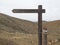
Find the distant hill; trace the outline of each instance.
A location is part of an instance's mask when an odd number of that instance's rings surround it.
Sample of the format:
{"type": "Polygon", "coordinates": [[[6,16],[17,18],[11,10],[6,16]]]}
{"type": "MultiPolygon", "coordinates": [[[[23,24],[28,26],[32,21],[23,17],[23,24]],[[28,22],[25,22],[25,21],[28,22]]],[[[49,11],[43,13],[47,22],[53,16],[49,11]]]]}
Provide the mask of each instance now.
{"type": "Polygon", "coordinates": [[[47,27],[48,31],[48,35],[49,39],[60,38],[60,20],[54,20],[56,21],[52,21],[44,23],[43,22],[43,27],[47,27]]]}
{"type": "Polygon", "coordinates": [[[47,27],[48,30],[60,30],[60,20],[56,20],[54,21],[43,23],[43,27],[47,27]]]}
{"type": "MultiPolygon", "coordinates": [[[[27,33],[37,33],[38,31],[37,30],[38,28],[37,23],[29,21],[16,18],[8,16],[8,15],[0,13],[0,30],[4,30],[8,32],[14,32],[27,33]]],[[[48,30],[60,30],[60,20],[55,20],[57,21],[46,22],[48,21],[43,21],[43,25],[42,23],[43,27],[47,27],[48,30]]]]}
{"type": "Polygon", "coordinates": [[[0,13],[0,30],[3,30],[9,32],[14,32],[27,33],[37,33],[37,28],[36,24],[30,21],[20,19],[8,16],[8,15],[0,13]]]}
{"type": "MultiPolygon", "coordinates": [[[[29,21],[25,20],[12,17],[9,16],[5,14],[0,13],[0,30],[3,30],[9,32],[14,32],[27,33],[37,33],[38,31],[37,30],[38,28],[37,23],[36,23],[29,21]]],[[[55,20],[57,21],[46,22],[48,21],[43,21],[43,27],[47,27],[49,31],[50,30],[60,30],[60,20],[55,20]]]]}

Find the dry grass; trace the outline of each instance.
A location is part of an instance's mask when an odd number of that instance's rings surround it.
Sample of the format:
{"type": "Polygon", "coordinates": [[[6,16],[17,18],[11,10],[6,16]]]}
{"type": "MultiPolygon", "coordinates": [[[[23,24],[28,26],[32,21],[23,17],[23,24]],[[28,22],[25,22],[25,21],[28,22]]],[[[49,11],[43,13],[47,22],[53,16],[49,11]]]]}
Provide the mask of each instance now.
{"type": "MultiPolygon", "coordinates": [[[[38,34],[37,27],[38,29],[37,24],[38,23],[36,23],[29,21],[24,20],[15,18],[13,17],[8,16],[4,14],[0,14],[0,45],[8,45],[8,43],[11,45],[38,45],[38,37],[37,32],[38,34]]],[[[48,29],[48,41],[51,40],[56,39],[60,39],[60,20],[57,21],[47,22],[44,21],[43,23],[43,27],[47,27],[48,29]]],[[[59,41],[58,43],[52,45],[59,45],[60,43],[59,41]]]]}
{"type": "MultiPolygon", "coordinates": [[[[29,45],[27,44],[32,45],[38,45],[38,40],[37,36],[38,38],[37,34],[27,34],[15,33],[9,34],[11,33],[8,33],[4,32],[0,34],[0,38],[8,40],[7,42],[7,44],[9,40],[10,40],[16,43],[16,45],[29,45]],[[1,38],[1,36],[2,36],[2,37],[1,38]]],[[[3,41],[3,43],[4,43],[4,42],[3,41]]],[[[10,44],[10,43],[9,42],[9,44],[10,44]]],[[[11,45],[12,45],[12,44],[11,43],[11,45]]]]}

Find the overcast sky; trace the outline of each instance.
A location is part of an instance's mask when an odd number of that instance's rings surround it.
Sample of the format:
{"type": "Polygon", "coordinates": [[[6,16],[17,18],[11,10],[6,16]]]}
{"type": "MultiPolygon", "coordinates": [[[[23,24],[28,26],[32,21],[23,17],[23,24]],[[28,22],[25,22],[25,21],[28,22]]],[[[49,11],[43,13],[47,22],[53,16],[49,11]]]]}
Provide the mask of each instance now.
{"type": "Polygon", "coordinates": [[[43,20],[50,21],[56,20],[60,20],[60,0],[0,0],[0,13],[8,14],[8,15],[19,18],[28,20],[33,21],[37,21],[38,17],[37,19],[38,15],[37,13],[33,14],[17,14],[12,12],[13,9],[37,9],[38,7],[38,5],[43,5],[43,9],[46,9],[46,13],[43,14],[43,20]]]}

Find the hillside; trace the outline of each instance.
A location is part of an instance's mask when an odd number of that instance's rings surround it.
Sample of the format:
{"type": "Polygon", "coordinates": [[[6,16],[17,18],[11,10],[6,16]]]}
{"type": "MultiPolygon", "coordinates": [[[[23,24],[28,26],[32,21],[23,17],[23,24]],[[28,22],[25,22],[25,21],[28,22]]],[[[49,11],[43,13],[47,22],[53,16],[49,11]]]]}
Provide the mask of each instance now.
{"type": "Polygon", "coordinates": [[[54,20],[56,21],[47,22],[43,24],[43,27],[47,27],[48,31],[48,38],[51,39],[60,39],[60,20],[54,20]]]}
{"type": "MultiPolygon", "coordinates": [[[[12,17],[9,16],[5,14],[0,13],[0,45],[38,45],[38,35],[37,34],[38,30],[37,32],[38,27],[36,22],[33,22],[25,20],[12,17]]],[[[41,28],[46,27],[47,27],[48,31],[48,41],[51,40],[60,39],[60,20],[55,20],[57,21],[51,21],[49,22],[43,21],[43,25],[42,23],[43,27],[41,28]]],[[[56,44],[54,45],[59,45],[60,42],[59,42],[56,44]]]]}
{"type": "Polygon", "coordinates": [[[37,45],[38,40],[37,42],[38,37],[37,39],[37,33],[36,35],[37,31],[37,27],[36,24],[30,21],[19,19],[12,17],[8,16],[5,14],[0,13],[0,45],[29,45],[27,44],[31,45],[35,45],[36,44],[37,45]],[[35,38],[34,39],[34,37],[35,37],[35,38]]]}
{"type": "Polygon", "coordinates": [[[9,32],[14,32],[27,33],[37,33],[37,28],[36,24],[30,21],[26,21],[26,20],[19,19],[5,15],[5,14],[0,13],[0,30],[3,30],[9,32]]]}

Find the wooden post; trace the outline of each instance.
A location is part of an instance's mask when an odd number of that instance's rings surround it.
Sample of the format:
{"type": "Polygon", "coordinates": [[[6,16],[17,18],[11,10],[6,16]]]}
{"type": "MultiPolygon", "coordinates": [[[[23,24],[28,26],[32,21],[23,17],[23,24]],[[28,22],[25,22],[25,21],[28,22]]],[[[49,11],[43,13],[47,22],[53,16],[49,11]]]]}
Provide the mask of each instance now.
{"type": "Polygon", "coordinates": [[[44,45],[47,45],[47,31],[48,33],[47,28],[43,28],[43,39],[44,37],[43,41],[44,45]]]}
{"type": "Polygon", "coordinates": [[[39,40],[37,41],[39,41],[38,45],[42,45],[42,5],[39,5],[38,8],[38,36],[39,40]]]}

